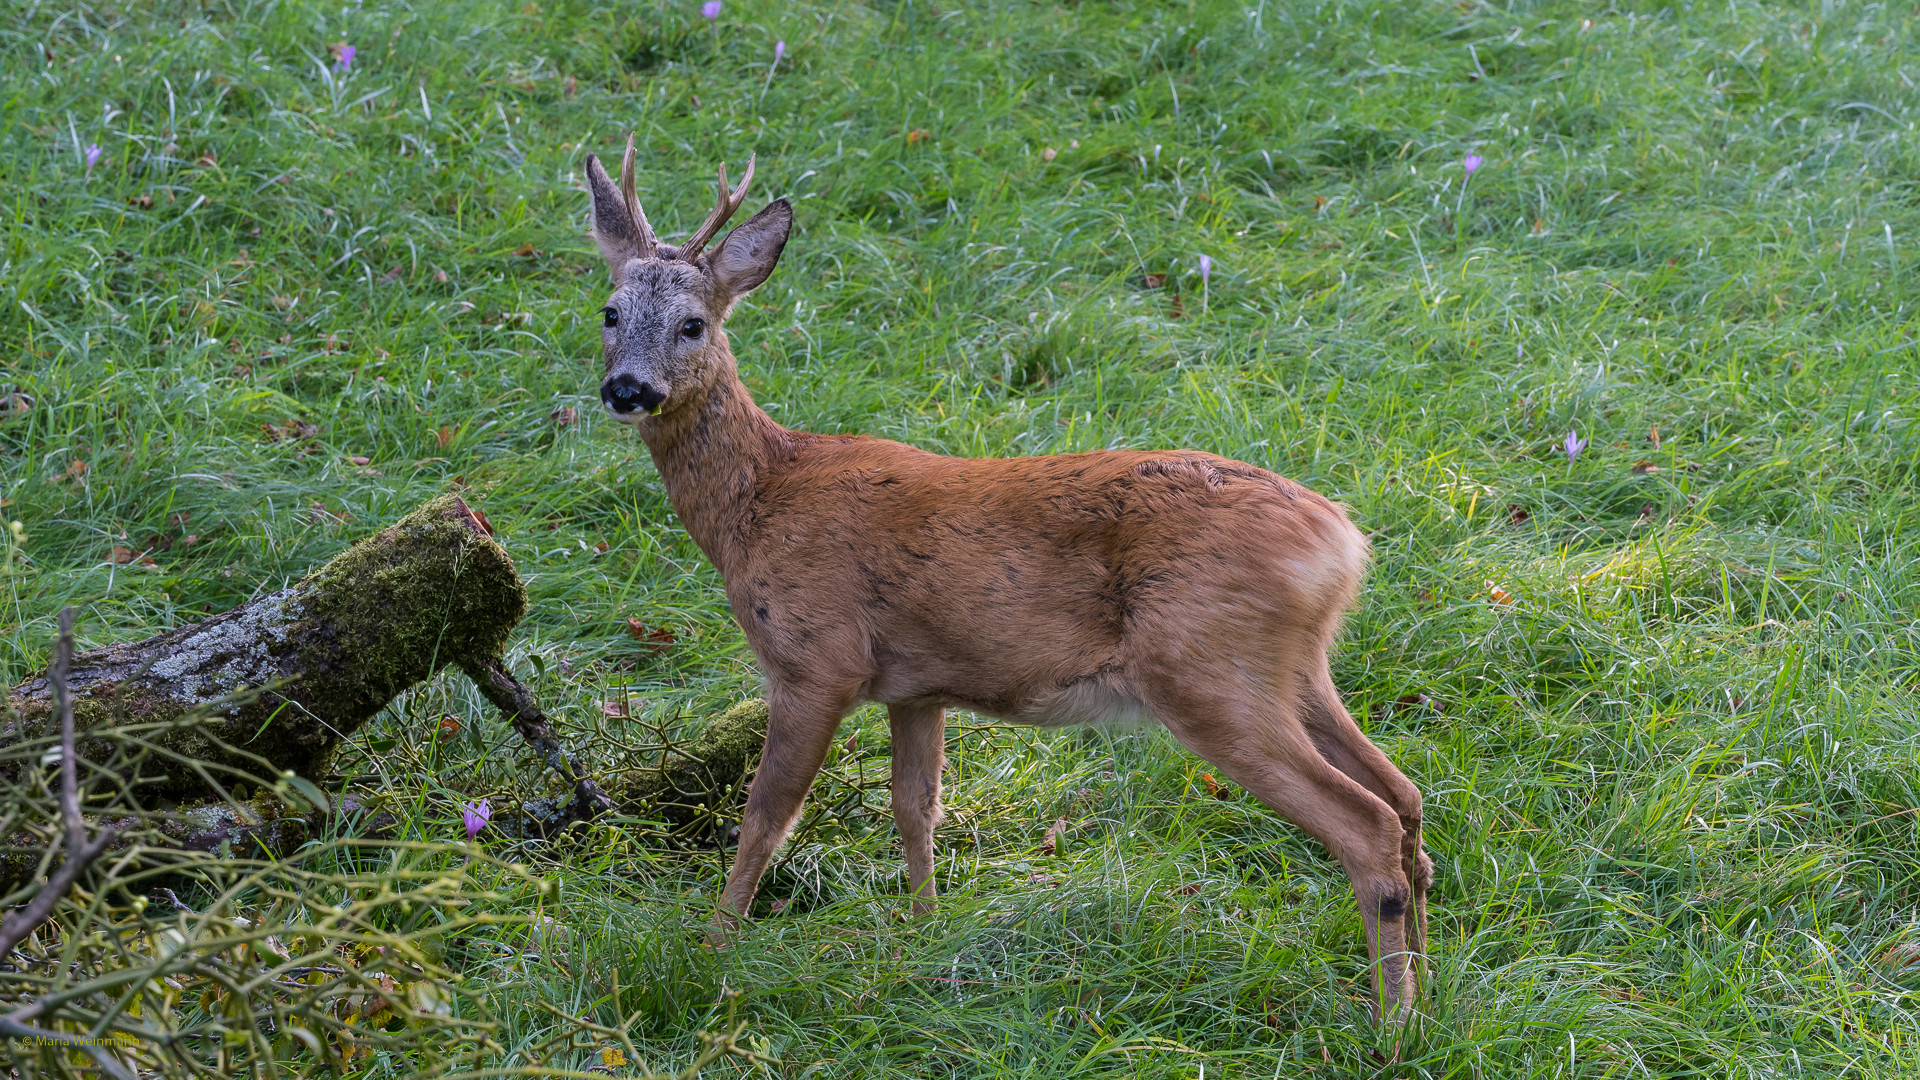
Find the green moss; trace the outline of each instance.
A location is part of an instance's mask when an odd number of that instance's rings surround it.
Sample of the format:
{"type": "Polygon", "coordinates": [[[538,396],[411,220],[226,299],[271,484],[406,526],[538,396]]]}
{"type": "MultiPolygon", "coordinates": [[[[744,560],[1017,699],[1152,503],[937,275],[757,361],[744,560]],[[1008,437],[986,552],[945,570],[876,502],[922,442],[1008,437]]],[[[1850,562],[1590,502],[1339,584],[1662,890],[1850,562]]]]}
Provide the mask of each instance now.
{"type": "Polygon", "coordinates": [[[611,778],[606,786],[629,812],[685,825],[709,819],[714,810],[722,808],[745,790],[745,781],[751,774],[764,745],[768,724],[768,709],[764,700],[748,698],[713,719],[662,767],[630,771],[611,778]]]}

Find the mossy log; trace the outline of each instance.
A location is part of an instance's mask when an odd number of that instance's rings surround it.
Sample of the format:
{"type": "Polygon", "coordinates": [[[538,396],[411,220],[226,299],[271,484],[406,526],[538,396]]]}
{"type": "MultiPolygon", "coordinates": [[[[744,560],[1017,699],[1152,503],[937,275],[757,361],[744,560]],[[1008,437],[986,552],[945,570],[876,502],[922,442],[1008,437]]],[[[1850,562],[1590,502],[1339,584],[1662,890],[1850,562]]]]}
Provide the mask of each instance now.
{"type": "MultiPolygon", "coordinates": [[[[463,669],[555,770],[574,780],[575,773],[530,693],[508,673],[502,658],[509,634],[529,607],[525,588],[486,519],[453,494],[430,501],[385,530],[366,538],[290,587],[203,621],[150,638],[75,655],[70,675],[82,758],[104,762],[111,751],[106,738],[87,739],[87,732],[140,725],[159,752],[130,783],[140,801],[205,799],[240,774],[273,781],[288,772],[311,780],[325,776],[337,746],[401,692],[452,662],[463,669]]],[[[10,689],[0,723],[0,745],[49,736],[58,725],[50,680],[44,672],[10,689]]],[[[583,777],[577,794],[582,817],[609,805],[583,777]]]]}

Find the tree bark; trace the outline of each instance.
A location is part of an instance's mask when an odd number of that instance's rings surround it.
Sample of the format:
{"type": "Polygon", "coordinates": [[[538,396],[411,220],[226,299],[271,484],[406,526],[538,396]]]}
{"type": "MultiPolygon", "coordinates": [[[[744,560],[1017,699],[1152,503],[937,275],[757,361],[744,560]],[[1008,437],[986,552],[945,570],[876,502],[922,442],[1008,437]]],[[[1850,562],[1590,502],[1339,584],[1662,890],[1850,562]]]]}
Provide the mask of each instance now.
{"type": "MultiPolygon", "coordinates": [[[[139,777],[125,777],[139,803],[218,797],[237,774],[273,782],[288,771],[311,780],[325,776],[337,746],[405,689],[453,662],[471,675],[548,763],[572,781],[575,772],[529,692],[508,674],[502,658],[509,634],[528,609],[526,592],[506,551],[493,540],[487,520],[455,495],[430,501],[389,528],[369,536],[292,586],[222,614],[142,641],[110,646],[75,656],[70,676],[82,757],[103,762],[111,753],[105,738],[87,739],[88,732],[139,725],[156,749],[139,777]]],[[[50,736],[59,723],[50,678],[42,673],[11,689],[0,717],[0,745],[50,736]]]]}

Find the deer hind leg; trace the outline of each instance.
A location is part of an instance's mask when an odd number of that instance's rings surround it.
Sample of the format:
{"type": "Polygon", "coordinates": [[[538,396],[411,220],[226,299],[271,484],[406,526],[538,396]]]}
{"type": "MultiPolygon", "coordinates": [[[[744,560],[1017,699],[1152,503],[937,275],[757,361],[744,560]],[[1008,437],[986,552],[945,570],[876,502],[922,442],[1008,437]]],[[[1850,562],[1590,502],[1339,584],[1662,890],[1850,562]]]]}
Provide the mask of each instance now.
{"type": "Polygon", "coordinates": [[[1318,751],[1331,765],[1386,802],[1398,815],[1401,831],[1401,862],[1412,888],[1412,901],[1406,914],[1408,947],[1416,957],[1426,952],[1426,902],[1433,875],[1432,862],[1423,849],[1422,834],[1423,799],[1418,789],[1365,734],[1348,713],[1324,663],[1311,670],[1302,693],[1303,718],[1309,735],[1318,751]]]}
{"type": "Polygon", "coordinates": [[[1183,745],[1215,765],[1277,813],[1320,841],[1344,868],[1353,885],[1364,924],[1378,999],[1391,1011],[1406,1011],[1415,990],[1409,957],[1405,915],[1411,899],[1410,883],[1401,858],[1401,822],[1391,805],[1327,761],[1312,745],[1294,701],[1257,692],[1228,693],[1231,676],[1217,680],[1197,673],[1175,700],[1151,700],[1155,712],[1183,745]]]}
{"type": "Polygon", "coordinates": [[[767,738],[742,817],[739,840],[721,904],[713,922],[721,930],[731,930],[748,911],[768,863],[798,817],[803,802],[824,761],[829,746],[840,721],[853,701],[852,693],[832,694],[775,684],[768,688],[769,722],[767,738]]]}
{"type": "Polygon", "coordinates": [[[896,827],[901,839],[907,865],[913,915],[929,914],[935,907],[936,890],[933,878],[934,852],[934,830],[941,816],[941,776],[944,764],[944,710],[938,706],[914,705],[892,705],[888,706],[892,746],[891,798],[896,827]]]}

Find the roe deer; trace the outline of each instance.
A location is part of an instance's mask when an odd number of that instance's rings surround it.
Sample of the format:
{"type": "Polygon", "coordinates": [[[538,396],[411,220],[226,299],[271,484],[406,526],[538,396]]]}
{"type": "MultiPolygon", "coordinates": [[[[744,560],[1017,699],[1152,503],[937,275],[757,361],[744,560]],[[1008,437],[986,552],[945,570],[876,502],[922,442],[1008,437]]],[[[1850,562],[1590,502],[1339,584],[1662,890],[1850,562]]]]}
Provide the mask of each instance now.
{"type": "Polygon", "coordinates": [[[1060,725],[1139,715],[1159,720],[1181,742],[1322,843],[1341,862],[1357,893],[1379,1000],[1405,1009],[1412,997],[1433,866],[1421,847],[1422,795],[1350,718],[1331,679],[1327,654],[1368,563],[1368,545],[1338,504],[1268,471],[1199,451],[1112,451],[1012,459],[954,459],[873,437],[815,435],[784,429],[751,401],[721,325],[735,303],[770,276],[790,234],[792,207],[777,199],[706,252],[702,250],[743,201],[754,163],[734,189],[720,167],[717,207],[678,248],[656,239],[635,196],[631,139],[617,189],[595,156],[587,158],[594,235],[615,283],[603,312],[604,406],[644,439],[684,527],[722,574],[728,601],[764,672],[771,721],[716,923],[725,931],[747,912],[771,856],[791,827],[842,718],[863,700],[886,704],[892,732],[892,802],[916,914],[930,910],[948,706],[1029,724],[1060,725]]]}

